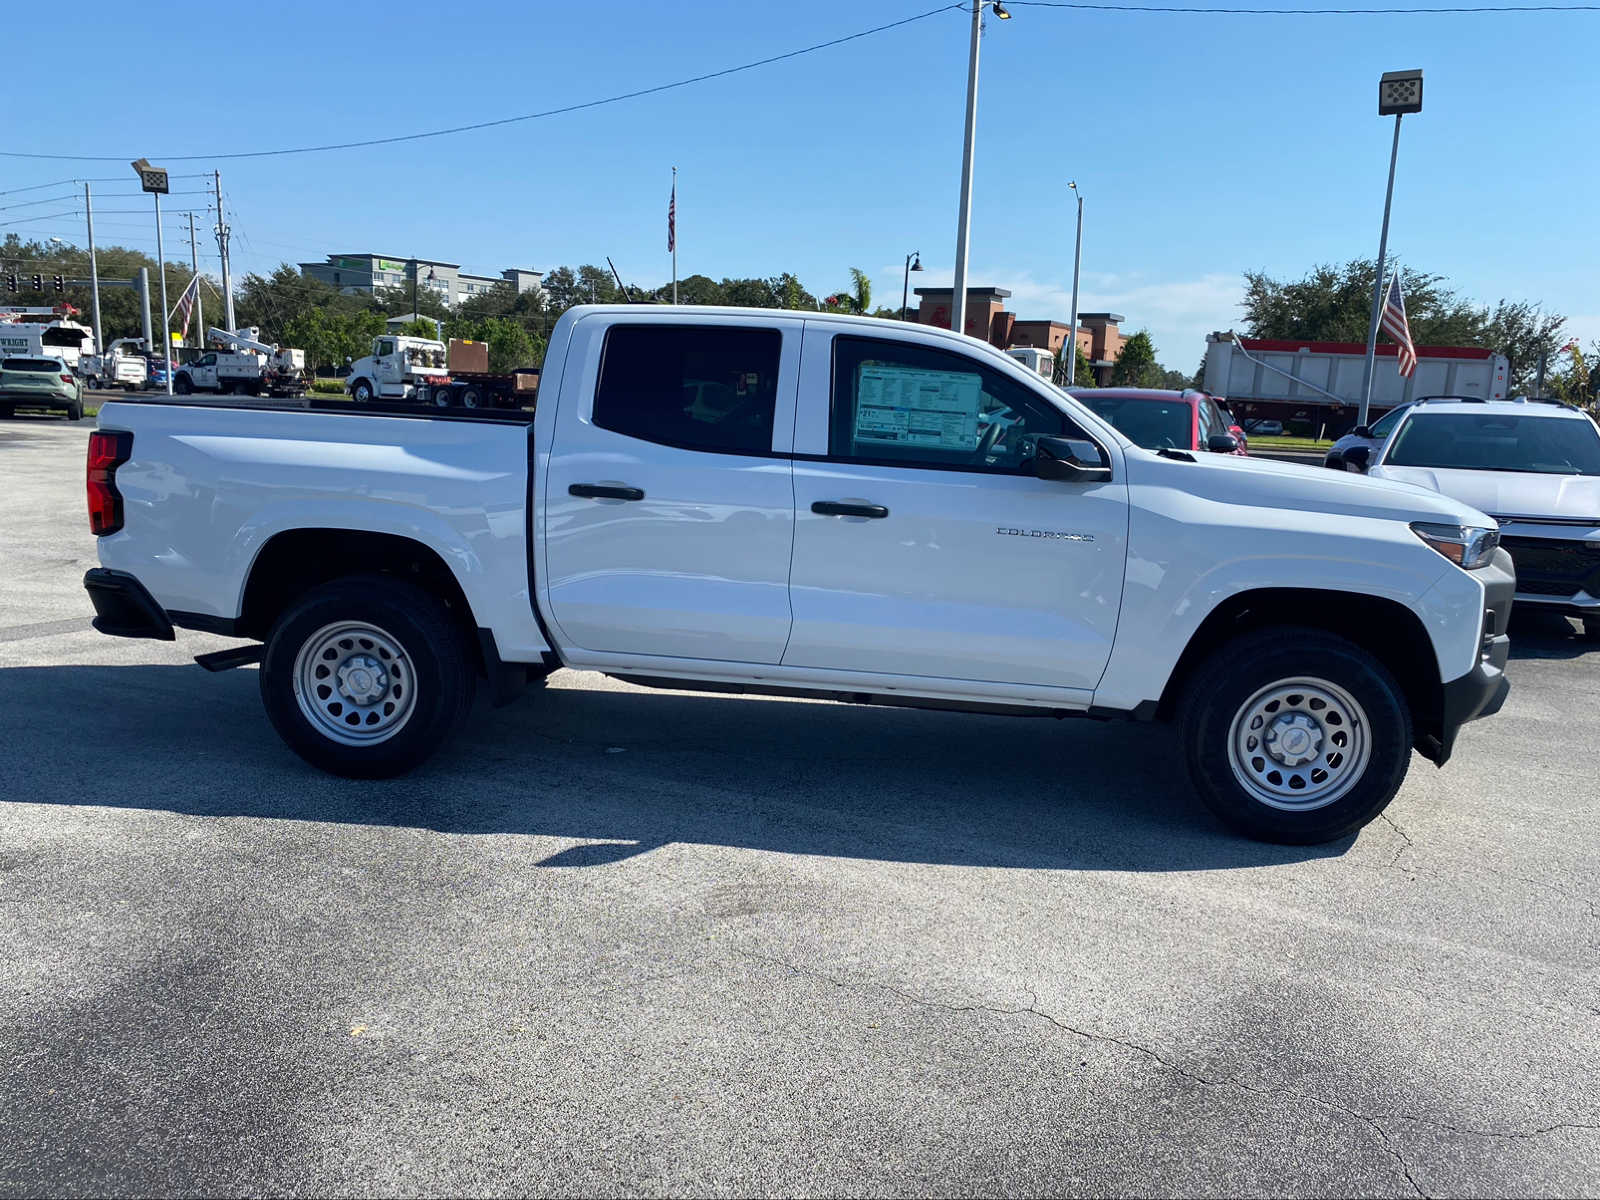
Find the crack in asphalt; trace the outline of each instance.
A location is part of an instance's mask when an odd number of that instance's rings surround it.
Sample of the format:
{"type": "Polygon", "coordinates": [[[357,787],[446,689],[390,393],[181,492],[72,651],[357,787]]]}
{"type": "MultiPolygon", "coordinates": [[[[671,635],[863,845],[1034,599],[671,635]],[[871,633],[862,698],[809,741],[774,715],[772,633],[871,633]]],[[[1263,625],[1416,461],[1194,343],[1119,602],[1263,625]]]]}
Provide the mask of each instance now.
{"type": "Polygon", "coordinates": [[[1141,1043],[1073,1026],[1038,1006],[1037,993],[1030,990],[1030,1003],[1023,1008],[989,1004],[954,1004],[925,997],[885,982],[847,980],[774,957],[743,951],[744,956],[781,968],[794,976],[813,978],[846,990],[886,992],[914,1005],[958,1013],[986,1013],[1004,1016],[1034,1016],[1058,1029],[1087,1041],[1117,1046],[1134,1052],[1201,1086],[1232,1088],[1263,1099],[1290,1098],[1338,1112],[1364,1124],[1374,1132],[1417,1196],[1427,1196],[1401,1151],[1382,1122],[1401,1121],[1459,1135],[1504,1139],[1525,1140],[1564,1130],[1600,1130],[1600,1123],[1562,1122],[1529,1130],[1493,1130],[1454,1125],[1407,1113],[1368,1114],[1334,1100],[1286,1087],[1261,1087],[1230,1077],[1213,1077],[1198,1072],[1141,1043]]]}
{"type": "MultiPolygon", "coordinates": [[[[1412,839],[1400,825],[1390,816],[1388,812],[1384,811],[1378,815],[1400,838],[1402,844],[1396,849],[1393,857],[1388,865],[1392,868],[1397,868],[1402,857],[1408,850],[1415,852],[1415,844],[1412,839]]],[[[1404,872],[1410,877],[1415,878],[1415,869],[1404,872]]]]}

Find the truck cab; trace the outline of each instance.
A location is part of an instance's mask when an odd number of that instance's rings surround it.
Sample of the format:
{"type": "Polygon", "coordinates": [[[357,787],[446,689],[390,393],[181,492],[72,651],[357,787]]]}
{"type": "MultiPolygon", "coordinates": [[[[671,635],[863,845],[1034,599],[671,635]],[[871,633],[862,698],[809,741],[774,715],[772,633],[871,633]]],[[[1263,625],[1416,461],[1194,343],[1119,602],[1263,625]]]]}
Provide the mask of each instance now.
{"type": "Polygon", "coordinates": [[[449,384],[446,345],[441,341],[388,334],[374,338],[371,354],[352,363],[348,380],[348,392],[358,404],[376,400],[414,400],[419,398],[418,388],[449,384]]]}

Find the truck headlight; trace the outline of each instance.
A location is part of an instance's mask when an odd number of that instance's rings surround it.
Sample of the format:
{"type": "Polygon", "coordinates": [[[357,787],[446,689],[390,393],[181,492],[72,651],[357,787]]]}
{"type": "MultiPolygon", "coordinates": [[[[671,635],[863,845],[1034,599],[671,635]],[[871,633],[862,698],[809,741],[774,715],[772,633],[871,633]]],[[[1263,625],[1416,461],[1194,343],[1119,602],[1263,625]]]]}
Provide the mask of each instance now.
{"type": "Polygon", "coordinates": [[[1489,565],[1500,539],[1498,528],[1487,528],[1420,522],[1413,522],[1410,527],[1421,540],[1457,565],[1469,571],[1489,565]]]}

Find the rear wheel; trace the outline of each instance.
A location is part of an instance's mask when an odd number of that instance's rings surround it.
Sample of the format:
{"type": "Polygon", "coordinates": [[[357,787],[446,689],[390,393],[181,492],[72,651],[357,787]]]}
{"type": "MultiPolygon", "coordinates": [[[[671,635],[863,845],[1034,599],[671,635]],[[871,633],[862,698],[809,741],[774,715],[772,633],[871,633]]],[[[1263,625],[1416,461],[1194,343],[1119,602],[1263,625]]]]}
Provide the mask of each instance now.
{"type": "Polygon", "coordinates": [[[335,775],[359,778],[384,778],[402,774],[426,760],[454,731],[470,705],[476,675],[470,647],[459,625],[438,598],[412,584],[386,576],[364,575],[337,580],[313,590],[279,618],[267,643],[260,671],[260,687],[269,719],[285,742],[308,762],[335,775]]]}
{"type": "Polygon", "coordinates": [[[431,390],[431,402],[438,407],[448,407],[451,402],[451,390],[449,385],[434,385],[431,390]]]}
{"type": "Polygon", "coordinates": [[[1318,844],[1355,832],[1382,812],[1401,786],[1408,768],[1413,737],[1411,712],[1403,691],[1391,673],[1371,654],[1343,638],[1308,628],[1281,627],[1249,633],[1227,644],[1197,670],[1184,699],[1181,722],[1190,776],[1203,801],[1226,824],[1254,839],[1289,844],[1318,844]]]}
{"type": "Polygon", "coordinates": [[[71,403],[68,407],[67,412],[67,416],[70,421],[80,421],[83,417],[84,411],[81,399],[71,403]]]}
{"type": "Polygon", "coordinates": [[[1585,637],[1590,640],[1600,641],[1600,617],[1595,616],[1583,617],[1583,628],[1585,637]]]}
{"type": "Polygon", "coordinates": [[[474,385],[469,385],[461,389],[459,399],[461,406],[469,408],[477,408],[483,405],[483,394],[480,388],[474,385]]]}

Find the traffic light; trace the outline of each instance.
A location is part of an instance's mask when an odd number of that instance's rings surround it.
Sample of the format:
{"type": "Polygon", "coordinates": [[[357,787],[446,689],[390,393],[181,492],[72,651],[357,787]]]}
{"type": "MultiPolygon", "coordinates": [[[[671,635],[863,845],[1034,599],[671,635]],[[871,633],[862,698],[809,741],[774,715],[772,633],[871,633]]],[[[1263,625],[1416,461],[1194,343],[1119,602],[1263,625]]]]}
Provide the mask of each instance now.
{"type": "Polygon", "coordinates": [[[63,293],[65,289],[63,274],[55,274],[53,277],[53,283],[54,291],[58,294],[63,293]]]}
{"type": "Polygon", "coordinates": [[[43,276],[39,272],[32,275],[32,291],[43,291],[43,276]]]}
{"type": "Polygon", "coordinates": [[[15,272],[11,272],[6,275],[7,290],[10,294],[18,291],[17,282],[17,276],[15,272]]]}

